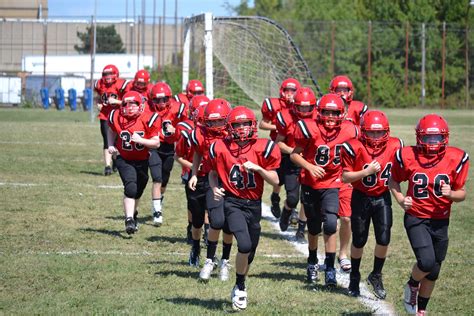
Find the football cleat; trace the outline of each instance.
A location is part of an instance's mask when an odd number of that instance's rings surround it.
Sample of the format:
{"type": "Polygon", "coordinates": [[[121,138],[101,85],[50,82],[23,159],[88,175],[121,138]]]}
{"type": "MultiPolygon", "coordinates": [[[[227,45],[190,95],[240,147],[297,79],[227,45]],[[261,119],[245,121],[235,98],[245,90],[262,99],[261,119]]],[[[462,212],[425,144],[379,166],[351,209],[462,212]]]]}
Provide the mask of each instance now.
{"type": "Polygon", "coordinates": [[[360,286],[359,288],[360,280],[360,273],[359,273],[356,275],[355,276],[352,272],[350,275],[350,281],[348,289],[348,294],[351,296],[356,297],[360,296],[360,286]]]}
{"type": "Polygon", "coordinates": [[[112,168],[110,166],[106,166],[104,169],[104,175],[106,176],[110,176],[112,173],[112,168]]]}
{"type": "Polygon", "coordinates": [[[373,287],[374,294],[377,298],[381,299],[385,299],[386,297],[386,293],[382,280],[382,274],[378,273],[379,274],[370,273],[367,279],[367,283],[373,287]]]}
{"type": "Polygon", "coordinates": [[[154,212],[153,213],[153,224],[158,227],[162,225],[163,221],[163,217],[161,212],[157,211],[156,211],[154,212]]]}
{"type": "Polygon", "coordinates": [[[233,310],[237,311],[246,309],[247,307],[247,291],[245,290],[239,290],[237,286],[238,285],[235,285],[231,293],[232,306],[233,310]]]}
{"type": "Polygon", "coordinates": [[[335,268],[331,268],[327,267],[325,271],[325,285],[328,287],[333,287],[337,286],[336,276],[336,272],[335,268]]]}
{"type": "Polygon", "coordinates": [[[138,212],[139,211],[135,210],[133,218],[135,223],[135,232],[138,231],[138,225],[139,227],[138,220],[138,212]]]}
{"type": "Polygon", "coordinates": [[[279,224],[281,231],[285,231],[288,229],[291,212],[291,210],[288,210],[285,208],[284,207],[279,220],[279,224]]]}
{"type": "Polygon", "coordinates": [[[296,242],[301,243],[307,243],[305,236],[305,235],[304,231],[298,230],[297,231],[295,235],[295,238],[296,242]]]}
{"type": "Polygon", "coordinates": [[[207,258],[204,263],[203,267],[200,272],[199,276],[201,280],[206,281],[210,279],[211,275],[215,265],[213,260],[208,258],[207,258]]]}
{"type": "Polygon", "coordinates": [[[130,235],[135,233],[136,229],[136,227],[134,219],[131,217],[127,217],[125,221],[125,227],[126,233],[130,235]]]}
{"type": "Polygon", "coordinates": [[[290,218],[290,222],[292,226],[296,226],[298,223],[298,213],[296,209],[292,209],[291,212],[290,218]]]}
{"type": "Polygon", "coordinates": [[[189,261],[188,262],[190,266],[195,267],[199,267],[200,263],[200,259],[198,254],[197,254],[191,249],[189,257],[189,261]]]}
{"type": "Polygon", "coordinates": [[[318,265],[316,264],[308,264],[307,269],[307,276],[306,281],[309,283],[313,283],[317,282],[318,278],[318,274],[317,273],[318,269],[318,265]]]}
{"type": "Polygon", "coordinates": [[[417,310],[417,303],[419,287],[415,286],[411,286],[408,282],[405,286],[404,291],[404,302],[405,310],[406,310],[408,314],[416,314],[417,310]]]}
{"type": "Polygon", "coordinates": [[[219,268],[219,279],[222,281],[227,281],[229,278],[229,271],[230,267],[229,260],[227,259],[223,259],[220,261],[219,268]]]}

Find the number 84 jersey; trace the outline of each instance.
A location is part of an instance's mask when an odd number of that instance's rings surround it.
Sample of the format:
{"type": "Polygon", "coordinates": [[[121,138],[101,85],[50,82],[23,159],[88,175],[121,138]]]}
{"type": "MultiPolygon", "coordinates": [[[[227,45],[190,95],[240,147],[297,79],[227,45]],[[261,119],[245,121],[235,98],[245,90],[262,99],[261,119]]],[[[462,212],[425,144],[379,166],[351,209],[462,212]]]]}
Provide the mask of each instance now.
{"type": "Polygon", "coordinates": [[[467,153],[462,150],[455,147],[446,146],[445,154],[429,157],[420,154],[416,146],[410,146],[397,150],[391,176],[395,182],[399,182],[408,181],[408,187],[406,195],[412,197],[413,202],[412,207],[406,212],[419,218],[447,219],[450,215],[452,201],[442,195],[441,190],[442,184],[449,184],[452,190],[458,190],[464,187],[467,178],[469,166],[469,157],[467,153]]]}
{"type": "Polygon", "coordinates": [[[264,181],[261,175],[256,172],[247,172],[243,166],[246,161],[252,162],[260,166],[266,170],[275,170],[280,166],[281,156],[279,148],[272,140],[266,139],[261,139],[251,140],[245,147],[240,147],[234,142],[227,139],[223,140],[219,140],[211,144],[209,151],[209,158],[210,167],[217,172],[219,178],[225,191],[241,199],[256,200],[260,200],[262,196],[264,187],[264,181]]]}

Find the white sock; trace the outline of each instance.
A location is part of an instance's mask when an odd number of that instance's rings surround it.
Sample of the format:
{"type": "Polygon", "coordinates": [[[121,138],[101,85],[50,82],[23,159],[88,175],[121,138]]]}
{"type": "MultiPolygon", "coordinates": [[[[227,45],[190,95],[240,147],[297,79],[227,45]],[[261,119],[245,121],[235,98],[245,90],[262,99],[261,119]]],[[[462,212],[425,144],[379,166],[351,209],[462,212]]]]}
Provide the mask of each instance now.
{"type": "Polygon", "coordinates": [[[162,212],[161,203],[161,199],[155,199],[153,200],[152,201],[152,208],[154,212],[160,212],[160,213],[162,212]]]}

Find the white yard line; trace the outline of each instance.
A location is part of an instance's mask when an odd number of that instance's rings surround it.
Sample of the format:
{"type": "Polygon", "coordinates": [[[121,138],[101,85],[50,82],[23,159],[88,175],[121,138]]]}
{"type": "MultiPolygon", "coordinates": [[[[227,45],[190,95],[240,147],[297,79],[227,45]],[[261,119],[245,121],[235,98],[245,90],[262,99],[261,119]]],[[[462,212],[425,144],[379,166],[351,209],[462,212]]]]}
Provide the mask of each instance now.
{"type": "MultiPolygon", "coordinates": [[[[365,280],[360,283],[360,295],[357,299],[371,310],[374,315],[396,315],[395,311],[392,305],[386,301],[377,299],[369,290],[366,285],[365,280]]],[[[308,248],[307,244],[297,243],[294,238],[295,231],[291,230],[284,232],[280,231],[278,220],[275,219],[270,210],[270,207],[264,203],[262,203],[262,219],[266,220],[271,223],[272,227],[288,240],[287,241],[293,245],[297,251],[308,257],[308,248]]],[[[349,274],[337,271],[336,276],[338,285],[344,288],[347,288],[349,284],[349,274]]],[[[324,262],[324,256],[320,253],[318,253],[318,258],[319,262],[324,262]]]]}
{"type": "MultiPolygon", "coordinates": [[[[17,187],[24,187],[45,186],[54,186],[58,184],[48,183],[44,183],[40,184],[36,183],[28,183],[6,182],[0,182],[0,186],[17,187]]],[[[90,187],[104,189],[123,189],[123,185],[100,185],[81,183],[76,183],[72,184],[69,184],[73,186],[84,187],[90,187]]],[[[167,187],[167,191],[178,191],[182,190],[184,193],[184,189],[181,187],[176,188],[174,187],[167,187]]]]}

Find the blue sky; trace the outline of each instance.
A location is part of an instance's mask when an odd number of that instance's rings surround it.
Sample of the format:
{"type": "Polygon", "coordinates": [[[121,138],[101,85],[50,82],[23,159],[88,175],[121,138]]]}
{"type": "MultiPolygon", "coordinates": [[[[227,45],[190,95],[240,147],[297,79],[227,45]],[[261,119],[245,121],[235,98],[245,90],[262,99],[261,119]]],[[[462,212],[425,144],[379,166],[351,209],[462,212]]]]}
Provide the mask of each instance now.
{"type": "MultiPolygon", "coordinates": [[[[135,12],[137,16],[142,14],[141,2],[145,2],[146,16],[153,17],[153,7],[156,2],[156,16],[161,16],[163,11],[163,1],[166,3],[166,16],[173,17],[175,12],[175,0],[83,0],[48,0],[49,12],[49,18],[68,18],[77,17],[87,18],[94,14],[94,2],[97,1],[97,18],[107,18],[121,19],[126,17],[126,8],[128,3],[128,16],[130,19],[133,15],[133,4],[135,1],[135,12]]],[[[199,14],[205,12],[212,12],[216,16],[226,16],[232,14],[226,9],[227,5],[235,6],[239,4],[241,0],[178,0],[178,17],[185,17],[199,14]]]]}

